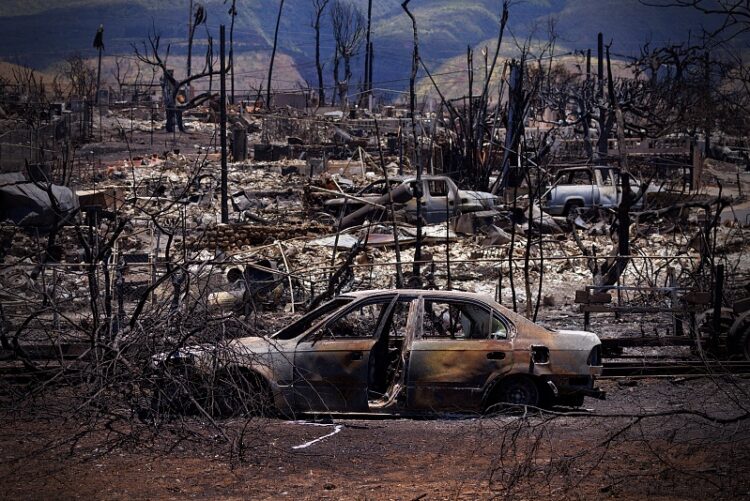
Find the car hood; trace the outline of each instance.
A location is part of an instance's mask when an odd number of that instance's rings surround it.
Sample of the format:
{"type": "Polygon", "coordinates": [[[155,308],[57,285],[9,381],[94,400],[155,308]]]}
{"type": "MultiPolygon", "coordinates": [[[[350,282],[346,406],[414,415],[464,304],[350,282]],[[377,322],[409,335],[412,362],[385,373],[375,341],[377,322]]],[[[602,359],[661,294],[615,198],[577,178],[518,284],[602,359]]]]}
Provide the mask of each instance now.
{"type": "Polygon", "coordinates": [[[277,344],[271,338],[257,337],[246,337],[244,338],[236,339],[223,346],[218,347],[211,344],[205,344],[189,346],[184,347],[172,352],[165,352],[154,355],[152,359],[155,364],[167,362],[186,361],[198,365],[211,363],[212,360],[231,360],[238,356],[247,355],[259,355],[268,353],[278,349],[277,344]]]}
{"type": "Polygon", "coordinates": [[[459,196],[462,198],[466,198],[476,200],[489,200],[494,201],[497,197],[491,193],[479,191],[467,190],[458,190],[459,196]]]}
{"type": "Polygon", "coordinates": [[[264,353],[277,348],[277,343],[274,339],[266,337],[250,336],[249,337],[239,338],[230,342],[229,346],[232,348],[251,353],[264,353]]]}

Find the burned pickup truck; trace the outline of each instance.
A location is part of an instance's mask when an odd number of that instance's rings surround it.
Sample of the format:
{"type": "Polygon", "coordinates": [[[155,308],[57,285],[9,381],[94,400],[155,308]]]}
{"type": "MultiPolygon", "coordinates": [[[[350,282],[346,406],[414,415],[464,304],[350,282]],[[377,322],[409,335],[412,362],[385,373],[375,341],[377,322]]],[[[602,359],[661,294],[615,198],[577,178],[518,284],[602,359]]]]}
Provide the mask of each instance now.
{"type": "MultiPolygon", "coordinates": [[[[403,214],[407,222],[415,222],[417,211],[417,194],[419,190],[415,177],[405,178],[375,181],[358,192],[352,197],[337,198],[326,201],[324,206],[327,211],[338,215],[342,207],[347,215],[342,222],[343,228],[356,224],[378,212],[382,212],[393,198],[394,210],[403,214]]],[[[455,182],[448,176],[429,175],[421,177],[421,216],[425,223],[430,224],[441,223],[459,214],[495,209],[499,205],[499,199],[491,193],[459,189],[455,182]]]]}
{"type": "Polygon", "coordinates": [[[247,413],[260,407],[291,416],[299,412],[420,414],[433,411],[484,412],[505,404],[535,406],[558,404],[580,406],[585,396],[604,397],[593,383],[602,370],[600,339],[593,333],[578,331],[550,331],[501,306],[489,297],[471,293],[422,290],[384,290],[356,292],[337,297],[271,336],[238,338],[222,348],[198,346],[159,356],[155,360],[167,374],[191,374],[192,381],[204,381],[202,388],[212,397],[190,398],[222,412],[247,413]]]}
{"type": "MultiPolygon", "coordinates": [[[[557,173],[554,184],[545,194],[544,211],[554,216],[566,216],[575,209],[606,208],[616,208],[622,200],[622,192],[619,169],[607,166],[596,166],[594,167],[579,167],[562,169],[557,173]]],[[[637,180],[631,179],[631,190],[636,198],[633,208],[642,208],[644,197],[639,196],[641,188],[637,180]]]]}

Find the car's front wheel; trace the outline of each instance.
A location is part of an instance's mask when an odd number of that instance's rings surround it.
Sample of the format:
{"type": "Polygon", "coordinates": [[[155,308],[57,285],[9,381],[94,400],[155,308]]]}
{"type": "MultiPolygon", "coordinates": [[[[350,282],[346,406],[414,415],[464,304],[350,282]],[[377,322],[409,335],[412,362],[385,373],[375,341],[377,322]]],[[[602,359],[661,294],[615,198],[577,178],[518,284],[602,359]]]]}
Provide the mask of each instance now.
{"type": "Polygon", "coordinates": [[[258,375],[249,371],[235,369],[220,372],[215,381],[209,407],[214,415],[221,417],[232,417],[242,415],[273,415],[273,399],[270,389],[263,379],[258,375]]]}

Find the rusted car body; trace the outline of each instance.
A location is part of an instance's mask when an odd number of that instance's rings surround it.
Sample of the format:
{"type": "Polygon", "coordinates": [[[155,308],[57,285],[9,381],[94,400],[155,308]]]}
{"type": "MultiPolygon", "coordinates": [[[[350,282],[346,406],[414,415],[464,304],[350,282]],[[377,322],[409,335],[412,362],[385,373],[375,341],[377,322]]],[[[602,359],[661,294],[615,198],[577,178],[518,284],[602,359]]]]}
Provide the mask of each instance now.
{"type": "Polygon", "coordinates": [[[583,396],[604,397],[594,386],[595,376],[602,374],[600,342],[594,333],[575,331],[551,331],[535,324],[494,302],[490,297],[464,292],[412,290],[384,290],[351,293],[337,298],[269,337],[247,337],[232,341],[227,349],[218,352],[209,348],[197,347],[172,354],[169,359],[186,361],[200,372],[218,371],[221,375],[213,380],[237,380],[239,375],[256,383],[251,390],[266,392],[276,409],[288,415],[303,412],[366,413],[482,412],[501,402],[537,406],[556,404],[582,405],[583,396]]]}
{"type": "MultiPolygon", "coordinates": [[[[464,213],[495,209],[499,204],[499,198],[486,192],[459,189],[453,180],[449,176],[433,175],[426,175],[422,178],[422,189],[417,191],[415,178],[390,179],[388,184],[383,180],[372,183],[358,192],[357,199],[338,198],[326,201],[324,205],[330,212],[338,212],[342,206],[346,205],[347,210],[352,211],[363,209],[366,205],[363,200],[381,205],[389,203],[388,191],[389,187],[394,195],[395,210],[405,212],[407,220],[412,221],[416,220],[417,208],[417,199],[411,197],[419,191],[422,193],[420,214],[427,224],[435,224],[444,222],[450,217],[464,213]],[[409,193],[404,199],[398,188],[402,188],[404,193],[409,193]]],[[[370,205],[369,210],[375,210],[370,205]]]]}
{"type": "MultiPolygon", "coordinates": [[[[588,209],[596,207],[607,208],[616,208],[622,200],[622,191],[620,183],[620,173],[617,168],[606,166],[595,166],[593,167],[581,167],[562,169],[557,173],[555,183],[545,194],[544,211],[555,216],[566,216],[573,210],[577,208],[588,209]]],[[[640,195],[641,187],[637,180],[631,179],[631,192],[637,197],[633,208],[642,208],[644,199],[640,195]]]]}

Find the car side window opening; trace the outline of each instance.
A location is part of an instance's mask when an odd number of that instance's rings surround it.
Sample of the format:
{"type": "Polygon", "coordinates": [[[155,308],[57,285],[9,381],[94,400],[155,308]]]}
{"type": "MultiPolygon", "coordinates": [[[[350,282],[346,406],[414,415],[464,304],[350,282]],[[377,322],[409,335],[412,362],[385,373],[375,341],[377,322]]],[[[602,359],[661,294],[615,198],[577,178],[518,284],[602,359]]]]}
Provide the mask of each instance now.
{"type": "Polygon", "coordinates": [[[374,182],[364,189],[362,190],[360,194],[375,194],[382,195],[388,193],[388,186],[384,180],[374,182]]]}
{"type": "Polygon", "coordinates": [[[601,185],[604,186],[612,186],[613,184],[613,177],[612,177],[610,169],[600,169],[599,168],[598,173],[601,178],[601,185]]]}
{"type": "Polygon", "coordinates": [[[428,186],[429,194],[434,197],[445,197],[449,195],[448,189],[448,185],[446,181],[442,180],[428,180],[428,186]]]}
{"type": "Polygon", "coordinates": [[[472,303],[455,301],[426,300],[424,310],[423,337],[429,339],[507,339],[507,327],[497,316],[492,314],[489,308],[472,303]]]}
{"type": "Polygon", "coordinates": [[[592,184],[591,172],[584,170],[580,170],[578,171],[572,171],[570,177],[570,184],[577,185],[588,185],[592,184]]]}
{"type": "Polygon", "coordinates": [[[328,322],[315,334],[314,338],[322,340],[349,339],[363,339],[374,338],[378,327],[389,301],[384,301],[372,303],[362,303],[357,305],[341,316],[328,322]]]}

